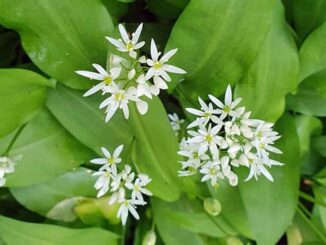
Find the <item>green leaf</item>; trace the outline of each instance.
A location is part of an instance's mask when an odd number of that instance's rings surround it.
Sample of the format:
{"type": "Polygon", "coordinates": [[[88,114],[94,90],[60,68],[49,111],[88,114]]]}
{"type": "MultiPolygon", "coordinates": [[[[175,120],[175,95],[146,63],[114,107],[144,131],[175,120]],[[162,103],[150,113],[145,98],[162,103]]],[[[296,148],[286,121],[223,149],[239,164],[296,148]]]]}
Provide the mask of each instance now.
{"type": "Polygon", "coordinates": [[[155,224],[160,235],[165,245],[185,244],[190,245],[203,245],[205,244],[198,234],[184,229],[179,226],[172,220],[167,217],[166,212],[166,208],[167,210],[166,204],[158,199],[153,198],[151,203],[152,205],[154,217],[155,224]]]}
{"type": "Polygon", "coordinates": [[[281,3],[277,2],[270,30],[260,51],[256,59],[248,71],[242,79],[237,85],[235,94],[243,99],[242,104],[246,106],[252,113],[252,117],[262,119],[267,121],[274,122],[282,115],[285,108],[285,95],[291,91],[295,90],[298,82],[299,68],[299,62],[297,49],[286,22],[284,18],[284,9],[281,3]]]}
{"type": "Polygon", "coordinates": [[[322,136],[315,137],[312,139],[312,143],[313,149],[315,149],[321,156],[326,157],[326,135],[324,135],[322,136]]]}
{"type": "Polygon", "coordinates": [[[64,174],[44,182],[22,187],[18,187],[10,189],[17,201],[30,210],[38,213],[45,216],[56,204],[66,199],[73,197],[96,197],[96,192],[94,188],[93,188],[95,180],[91,175],[86,169],[80,168],[80,169],[70,172],[64,174]]]}
{"type": "Polygon", "coordinates": [[[49,84],[48,80],[41,76],[31,71],[20,69],[0,69],[0,118],[1,122],[0,127],[0,137],[4,136],[33,118],[45,102],[47,87],[49,84]]]}
{"type": "Polygon", "coordinates": [[[310,76],[303,81],[300,85],[295,95],[287,95],[287,108],[292,110],[298,112],[308,115],[322,116],[326,116],[326,107],[324,106],[326,102],[326,69],[321,71],[310,76]]]}
{"type": "Polygon", "coordinates": [[[106,60],[106,52],[108,45],[104,37],[109,34],[113,29],[113,25],[110,16],[105,8],[99,0],[68,0],[49,1],[39,0],[35,1],[29,0],[0,0],[0,23],[6,27],[18,31],[21,37],[23,46],[30,58],[39,68],[52,77],[72,87],[87,89],[90,85],[89,80],[74,73],[75,70],[88,70],[92,69],[91,64],[96,63],[104,65],[106,60]]]}
{"type": "Polygon", "coordinates": [[[326,69],[326,41],[325,43],[326,37],[326,22],[325,22],[309,35],[303,44],[300,49],[300,55],[301,71],[300,78],[301,81],[306,78],[313,74],[321,71],[326,69]]]}
{"type": "Polygon", "coordinates": [[[298,135],[300,144],[300,156],[302,157],[307,153],[309,152],[310,148],[310,140],[311,136],[317,135],[321,134],[322,128],[322,124],[320,120],[318,118],[309,116],[301,115],[299,115],[295,117],[295,122],[298,135]]]}
{"type": "MultiPolygon", "coordinates": [[[[222,0],[218,1],[204,0],[193,0],[187,6],[175,24],[169,40],[166,49],[178,48],[178,52],[171,60],[172,63],[184,69],[188,72],[185,80],[180,85],[183,92],[189,99],[196,100],[198,95],[206,98],[208,93],[218,96],[224,91],[228,83],[234,84],[239,80],[248,69],[255,59],[262,44],[268,32],[271,23],[274,6],[275,1],[267,0],[256,1],[254,0],[222,0]]],[[[169,86],[174,88],[181,77],[174,77],[174,83],[169,86]]]]}
{"type": "Polygon", "coordinates": [[[219,188],[210,188],[210,192],[213,197],[218,199],[222,207],[222,212],[218,215],[229,222],[233,227],[237,231],[241,234],[249,238],[253,239],[253,235],[251,229],[248,219],[248,216],[246,212],[243,200],[242,200],[239,188],[234,187],[230,186],[228,182],[221,182],[219,188]]]}
{"type": "MultiPolygon", "coordinates": [[[[290,115],[285,115],[277,122],[276,129],[283,137],[276,143],[276,147],[280,148],[284,154],[272,157],[276,160],[284,163],[286,165],[279,167],[274,167],[271,171],[275,181],[273,183],[262,177],[257,182],[252,180],[248,182],[242,182],[239,187],[250,225],[254,234],[255,239],[257,243],[266,245],[274,244],[281,238],[294,216],[297,204],[300,174],[299,171],[299,146],[298,137],[296,132],[294,119],[290,115]]],[[[245,177],[244,174],[241,179],[245,177]]]]}
{"type": "Polygon", "coordinates": [[[134,134],[134,144],[132,156],[133,161],[141,172],[148,174],[152,180],[150,184],[150,188],[156,196],[167,201],[173,201],[179,198],[180,190],[180,183],[177,174],[179,166],[178,163],[178,154],[177,156],[178,146],[177,137],[176,137],[168,119],[167,114],[159,98],[155,97],[151,100],[147,100],[149,108],[148,112],[144,115],[140,115],[137,110],[135,105],[130,105],[130,117],[128,122],[134,134]]]}
{"type": "Polygon", "coordinates": [[[118,244],[118,236],[115,234],[108,231],[97,228],[73,229],[66,228],[59,226],[42,224],[30,223],[19,221],[1,216],[0,217],[0,235],[4,241],[8,244],[41,245],[64,245],[75,244],[84,245],[92,243],[96,240],[96,244],[102,245],[111,244],[118,244]]]}
{"type": "Polygon", "coordinates": [[[326,2],[323,0],[313,0],[315,1],[307,0],[293,0],[292,3],[292,9],[294,21],[295,28],[297,32],[301,37],[303,39],[312,31],[324,22],[326,18],[326,2]]]}
{"type": "Polygon", "coordinates": [[[15,142],[13,148],[10,152],[13,156],[18,155],[22,155],[22,159],[15,166],[16,169],[14,173],[8,175],[7,182],[7,186],[13,187],[24,186],[43,181],[68,171],[94,157],[94,153],[82,145],[65,130],[47,110],[43,110],[32,120],[31,120],[21,133],[15,142]]]}
{"type": "Polygon", "coordinates": [[[64,127],[78,140],[99,154],[101,154],[100,147],[106,147],[112,150],[121,144],[127,144],[131,142],[133,135],[129,126],[123,117],[122,113],[118,112],[116,113],[109,123],[105,123],[105,114],[103,110],[97,109],[103,97],[99,96],[83,97],[81,92],[62,86],[58,86],[57,89],[50,91],[47,105],[50,110],[64,127]]]}

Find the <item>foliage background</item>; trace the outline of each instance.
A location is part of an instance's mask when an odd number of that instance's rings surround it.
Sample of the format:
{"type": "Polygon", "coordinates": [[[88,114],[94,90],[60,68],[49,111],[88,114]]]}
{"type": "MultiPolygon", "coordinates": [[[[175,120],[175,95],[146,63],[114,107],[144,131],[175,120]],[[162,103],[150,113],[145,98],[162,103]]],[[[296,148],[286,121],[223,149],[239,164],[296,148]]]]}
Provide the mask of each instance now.
{"type": "Polygon", "coordinates": [[[255,241],[259,244],[326,244],[326,138],[324,129],[326,112],[326,2],[322,0],[190,0],[101,0],[36,0],[0,0],[0,154],[25,155],[14,174],[8,176],[6,188],[0,189],[0,241],[9,244],[90,244],[93,240],[100,244],[141,244],[147,231],[153,226],[158,237],[157,244],[238,244],[255,241]],[[272,169],[274,184],[264,180],[242,183],[236,188],[222,185],[217,191],[199,186],[190,180],[182,181],[175,176],[178,169],[177,142],[168,121],[166,111],[183,114],[183,108],[194,105],[198,95],[207,99],[207,94],[222,95],[228,83],[234,85],[236,95],[243,98],[243,104],[258,118],[276,123],[276,128],[283,136],[278,145],[284,153],[278,160],[287,164],[283,168],[272,169]],[[128,122],[120,115],[116,115],[109,124],[104,124],[103,114],[97,108],[100,97],[82,98],[83,91],[92,85],[88,80],[75,74],[74,70],[89,69],[92,63],[105,64],[110,50],[104,36],[115,35],[118,22],[124,22],[131,29],[144,21],[143,39],[149,44],[151,36],[157,40],[161,49],[179,48],[178,53],[171,61],[188,72],[185,77],[174,76],[168,93],[161,94],[161,100],[151,100],[149,113],[142,117],[134,113],[128,122]],[[156,197],[150,200],[151,207],[143,210],[141,222],[129,222],[126,229],[117,224],[114,207],[107,208],[105,199],[94,200],[96,194],[92,188],[94,181],[86,169],[91,167],[87,163],[99,153],[100,146],[113,148],[122,143],[129,147],[124,157],[139,163],[140,170],[151,175],[153,181],[151,188],[156,197]],[[222,205],[222,212],[216,217],[211,216],[203,209],[201,197],[216,197],[222,205]]]}

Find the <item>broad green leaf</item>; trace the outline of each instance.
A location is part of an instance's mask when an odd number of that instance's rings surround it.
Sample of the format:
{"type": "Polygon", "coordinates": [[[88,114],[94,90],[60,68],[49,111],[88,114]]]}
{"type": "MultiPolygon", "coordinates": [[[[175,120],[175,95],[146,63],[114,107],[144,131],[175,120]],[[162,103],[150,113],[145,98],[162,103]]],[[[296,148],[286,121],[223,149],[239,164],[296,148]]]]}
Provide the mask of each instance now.
{"type": "Polygon", "coordinates": [[[99,0],[85,0],[81,1],[77,0],[58,0],[54,2],[47,0],[0,0],[0,23],[6,27],[18,31],[21,37],[23,46],[30,58],[39,68],[52,77],[74,88],[88,88],[90,84],[89,80],[74,73],[75,70],[92,70],[91,63],[97,63],[104,65],[106,60],[106,52],[108,44],[104,37],[109,34],[113,29],[113,25],[110,16],[105,8],[99,0]]]}
{"type": "Polygon", "coordinates": [[[70,172],[64,174],[49,180],[39,183],[27,186],[21,187],[12,188],[10,189],[17,201],[30,210],[38,213],[45,216],[56,204],[66,199],[73,197],[96,197],[96,192],[93,186],[96,179],[89,174],[86,169],[80,168],[80,169],[70,172]]]}
{"type": "Polygon", "coordinates": [[[314,150],[315,150],[322,156],[326,158],[326,135],[324,135],[322,136],[314,137],[312,140],[312,145],[314,150]]]}
{"type": "Polygon", "coordinates": [[[13,219],[0,216],[0,235],[4,241],[8,244],[40,245],[69,245],[73,244],[86,245],[96,242],[96,244],[102,245],[111,244],[118,244],[118,236],[111,232],[97,228],[71,229],[59,226],[42,224],[31,223],[19,221],[13,219]]]}
{"type": "Polygon", "coordinates": [[[326,18],[326,1],[322,0],[313,0],[315,1],[307,0],[293,0],[292,3],[292,8],[295,28],[297,32],[301,37],[303,39],[313,30],[324,22],[326,18]]]}
{"type": "Polygon", "coordinates": [[[148,112],[144,115],[140,115],[137,110],[135,105],[130,105],[130,117],[128,122],[134,134],[133,150],[132,157],[134,164],[139,168],[140,172],[143,172],[149,175],[152,180],[150,184],[150,188],[156,196],[167,201],[173,201],[179,198],[180,190],[180,183],[177,174],[179,168],[177,150],[178,152],[178,146],[177,137],[176,137],[168,119],[167,114],[159,98],[155,97],[153,99],[147,101],[149,107],[148,112]]]}
{"type": "Polygon", "coordinates": [[[310,34],[302,45],[300,49],[300,55],[301,71],[300,78],[301,81],[306,78],[313,74],[321,71],[326,69],[326,21],[321,26],[316,29],[310,34]]]}
{"type": "MultiPolygon", "coordinates": [[[[294,216],[297,204],[298,198],[299,180],[300,176],[299,169],[299,146],[298,137],[296,132],[294,119],[290,115],[285,115],[277,122],[276,129],[282,136],[275,145],[283,151],[283,155],[271,156],[286,165],[270,169],[275,181],[273,183],[262,177],[257,181],[252,180],[247,182],[241,182],[239,187],[241,195],[251,228],[254,234],[255,239],[257,243],[267,245],[276,243],[281,237],[287,228],[294,216]]],[[[242,174],[241,180],[248,174],[246,170],[246,175],[242,174]]]]}
{"type": "Polygon", "coordinates": [[[184,244],[191,245],[203,245],[205,244],[198,234],[184,229],[179,226],[172,220],[166,216],[166,211],[167,207],[166,204],[158,199],[153,198],[151,202],[153,210],[154,220],[159,234],[166,245],[184,244]]]}
{"type": "Polygon", "coordinates": [[[295,117],[295,119],[296,129],[298,134],[300,146],[300,156],[303,157],[310,149],[310,140],[311,136],[317,135],[321,134],[322,128],[322,124],[320,120],[318,118],[309,116],[301,115],[299,115],[295,117]]]}
{"type": "MultiPolygon", "coordinates": [[[[234,84],[240,79],[254,61],[267,34],[271,23],[275,0],[263,0],[259,1],[251,0],[220,0],[216,1],[206,0],[193,0],[188,4],[175,24],[169,40],[166,49],[178,48],[177,54],[171,59],[171,63],[176,65],[184,69],[188,72],[184,81],[180,84],[181,89],[188,99],[196,100],[198,96],[207,97],[208,92],[218,97],[224,90],[228,83],[234,84]]],[[[174,77],[174,83],[169,86],[174,88],[181,77],[174,77]]]]}
{"type": "Polygon", "coordinates": [[[306,78],[299,86],[296,94],[287,96],[287,108],[292,110],[298,112],[308,115],[322,116],[326,116],[326,109],[325,105],[326,101],[326,67],[325,69],[306,78]]]}
{"type": "Polygon", "coordinates": [[[246,106],[252,113],[252,117],[262,119],[267,121],[274,122],[282,115],[285,107],[285,95],[291,91],[295,90],[298,82],[299,68],[299,62],[297,49],[286,22],[284,18],[284,9],[282,4],[278,2],[275,8],[271,27],[263,45],[255,61],[245,75],[237,85],[235,94],[243,99],[242,104],[246,106]]]}
{"type": "Polygon", "coordinates": [[[116,113],[109,123],[105,123],[105,114],[104,110],[100,110],[98,107],[101,102],[104,98],[100,96],[92,96],[85,98],[81,92],[62,86],[58,86],[57,89],[49,91],[49,97],[47,103],[47,105],[50,110],[64,127],[78,140],[99,154],[101,154],[100,147],[106,147],[111,150],[115,149],[118,145],[123,144],[127,145],[131,142],[133,135],[129,126],[123,117],[122,113],[116,113]]]}
{"type": "MultiPolygon", "coordinates": [[[[313,191],[316,199],[322,201],[320,202],[326,203],[326,188],[323,186],[314,186],[313,191]]],[[[326,230],[326,207],[321,205],[318,205],[316,202],[315,207],[316,208],[317,208],[321,224],[322,224],[320,228],[326,230]]]]}
{"type": "Polygon", "coordinates": [[[94,157],[94,153],[80,143],[65,130],[47,110],[41,110],[38,114],[23,130],[15,142],[11,151],[10,150],[11,155],[22,155],[22,159],[16,164],[16,169],[14,173],[8,175],[7,182],[7,186],[12,187],[24,186],[39,182],[41,182],[70,170],[94,157]]]}
{"type": "Polygon", "coordinates": [[[46,94],[49,83],[47,79],[31,71],[20,69],[0,69],[0,118],[1,122],[0,127],[0,137],[4,136],[33,118],[45,102],[46,94]]]}
{"type": "Polygon", "coordinates": [[[111,18],[115,25],[116,24],[119,22],[120,17],[121,17],[126,14],[128,10],[128,6],[125,2],[121,2],[116,0],[101,0],[104,5],[107,9],[110,14],[111,18]]]}
{"type": "Polygon", "coordinates": [[[14,138],[18,130],[16,130],[11,133],[2,137],[1,139],[0,137],[0,153],[3,155],[5,155],[6,150],[7,150],[10,145],[10,144],[14,138]]]}
{"type": "Polygon", "coordinates": [[[253,236],[250,225],[249,226],[248,216],[245,209],[244,204],[242,199],[238,188],[230,186],[229,183],[223,181],[220,183],[220,187],[216,189],[210,188],[210,192],[213,197],[217,199],[221,204],[222,210],[219,216],[228,221],[229,224],[237,231],[241,234],[249,238],[253,238],[253,236]]]}

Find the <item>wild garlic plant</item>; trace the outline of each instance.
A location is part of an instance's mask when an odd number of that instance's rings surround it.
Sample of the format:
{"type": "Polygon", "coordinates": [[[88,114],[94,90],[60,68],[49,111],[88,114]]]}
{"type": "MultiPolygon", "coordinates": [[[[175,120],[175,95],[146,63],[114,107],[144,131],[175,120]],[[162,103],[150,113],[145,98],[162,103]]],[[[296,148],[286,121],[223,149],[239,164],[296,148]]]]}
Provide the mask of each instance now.
{"type": "Polygon", "coordinates": [[[145,41],[139,41],[143,25],[139,25],[135,32],[129,35],[123,25],[119,23],[119,31],[121,35],[121,39],[115,39],[111,37],[105,37],[122,55],[121,56],[112,54],[109,61],[109,72],[98,64],[92,64],[97,72],[80,70],[75,73],[100,82],[84,93],[84,96],[89,96],[98,92],[102,93],[105,97],[104,101],[98,106],[102,109],[105,108],[106,116],[105,122],[108,122],[118,109],[122,109],[125,118],[129,119],[129,109],[128,105],[131,101],[136,104],[137,109],[140,114],[145,114],[148,109],[148,105],[144,99],[145,96],[150,99],[154,96],[158,96],[161,90],[166,90],[168,87],[167,83],[171,81],[170,73],[184,74],[186,72],[182,69],[167,63],[171,57],[175,55],[178,49],[173,49],[163,54],[157,49],[155,41],[151,39],[150,49],[151,57],[139,56],[138,50],[145,45],[145,41]]]}
{"type": "Polygon", "coordinates": [[[151,196],[152,194],[146,187],[152,180],[145,174],[139,173],[136,178],[136,173],[132,171],[131,165],[126,164],[120,167],[122,160],[120,156],[123,149],[123,145],[121,145],[116,148],[112,154],[106,148],[102,147],[103,158],[98,158],[91,160],[91,163],[101,165],[98,171],[94,172],[92,176],[97,176],[97,180],[95,183],[94,187],[98,192],[97,197],[99,198],[110,192],[110,197],[108,203],[109,206],[117,202],[120,206],[116,216],[121,219],[122,224],[125,225],[130,212],[135,219],[139,219],[139,216],[136,210],[138,205],[146,205],[143,195],[151,196]]]}
{"type": "MultiPolygon", "coordinates": [[[[270,158],[270,153],[283,154],[280,150],[274,146],[274,142],[281,137],[277,132],[273,130],[273,124],[257,119],[250,119],[251,112],[245,110],[245,107],[238,107],[242,98],[232,99],[232,92],[230,84],[226,89],[224,103],[212,95],[209,95],[210,102],[206,103],[200,98],[198,98],[200,109],[190,108],[185,108],[188,112],[196,116],[196,119],[187,126],[187,137],[182,139],[180,145],[180,151],[177,153],[185,158],[181,162],[182,168],[179,172],[179,176],[191,176],[198,173],[202,175],[201,182],[209,181],[213,187],[218,186],[218,180],[227,179],[232,186],[238,185],[238,176],[233,170],[241,166],[249,169],[249,174],[245,181],[255,178],[257,180],[260,175],[265,176],[268,180],[273,181],[273,178],[269,170],[272,166],[280,166],[284,164],[270,158]]],[[[174,116],[172,123],[173,125],[177,124],[174,116]]]]}

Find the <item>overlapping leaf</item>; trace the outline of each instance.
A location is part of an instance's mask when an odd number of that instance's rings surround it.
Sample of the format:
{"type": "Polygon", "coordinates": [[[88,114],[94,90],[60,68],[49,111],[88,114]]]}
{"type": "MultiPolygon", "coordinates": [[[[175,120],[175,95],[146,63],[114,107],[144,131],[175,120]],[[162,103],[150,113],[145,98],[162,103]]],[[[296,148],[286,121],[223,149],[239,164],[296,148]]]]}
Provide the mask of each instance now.
{"type": "MultiPolygon", "coordinates": [[[[240,79],[252,63],[257,55],[270,27],[275,1],[267,0],[258,1],[250,0],[236,1],[238,0],[222,0],[218,1],[204,0],[193,0],[187,6],[175,24],[169,40],[166,49],[178,48],[178,54],[170,61],[188,72],[186,80],[182,82],[180,90],[189,98],[196,99],[198,95],[206,98],[208,93],[218,96],[224,91],[228,83],[234,84],[240,79]]],[[[174,77],[174,87],[178,81],[181,77],[174,77]]]]}
{"type": "Polygon", "coordinates": [[[42,110],[33,120],[28,123],[15,142],[11,151],[10,152],[11,155],[21,155],[22,159],[15,165],[16,171],[8,176],[7,186],[14,187],[27,185],[43,181],[72,169],[81,164],[88,161],[94,156],[93,152],[81,144],[66,131],[47,110],[42,110]]]}
{"type": "Polygon", "coordinates": [[[74,88],[87,88],[90,83],[84,78],[74,73],[75,70],[90,69],[92,63],[104,64],[106,59],[107,42],[104,37],[110,33],[113,29],[113,25],[110,16],[102,3],[98,0],[85,0],[81,1],[75,0],[59,0],[54,2],[49,0],[0,0],[0,23],[8,28],[17,30],[21,36],[23,47],[31,59],[39,68],[54,78],[74,88]]]}
{"type": "Polygon", "coordinates": [[[114,233],[97,228],[75,229],[71,229],[54,225],[38,224],[23,222],[0,216],[0,237],[8,244],[43,245],[64,245],[77,244],[84,245],[89,244],[90,241],[96,241],[96,244],[102,245],[109,244],[118,244],[118,236],[114,233]]]}
{"type": "Polygon", "coordinates": [[[274,122],[282,115],[285,107],[285,95],[290,92],[296,89],[298,83],[299,69],[299,62],[297,49],[286,22],[284,18],[284,10],[282,4],[278,2],[275,9],[271,27],[263,45],[255,61],[250,68],[241,81],[237,84],[236,95],[244,100],[242,102],[252,113],[252,117],[274,122]]]}
{"type": "Polygon", "coordinates": [[[38,111],[45,101],[47,89],[49,83],[47,79],[31,71],[20,69],[0,69],[0,118],[1,122],[0,127],[0,137],[4,136],[31,119],[38,111]]]}
{"type": "Polygon", "coordinates": [[[154,98],[148,101],[149,107],[149,111],[143,116],[138,113],[135,106],[131,107],[131,115],[128,122],[134,134],[133,151],[132,159],[139,168],[140,171],[146,173],[151,177],[152,181],[150,185],[156,197],[158,197],[168,201],[173,201],[177,199],[180,193],[180,183],[177,176],[178,166],[178,157],[177,153],[178,149],[178,145],[177,138],[173,131],[164,108],[161,102],[158,98],[154,98]]]}

